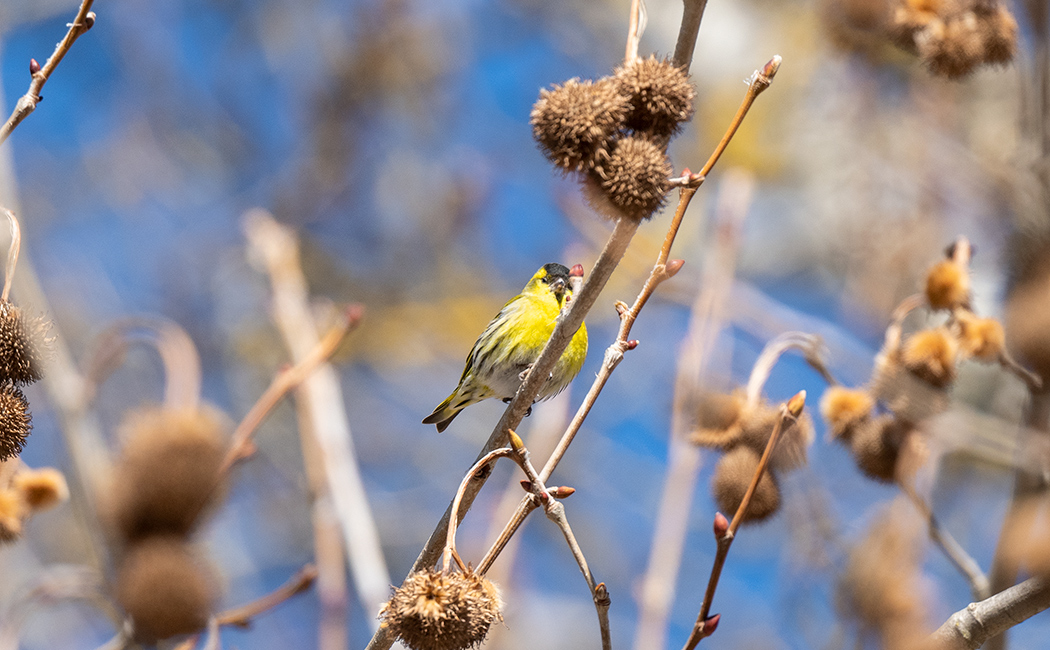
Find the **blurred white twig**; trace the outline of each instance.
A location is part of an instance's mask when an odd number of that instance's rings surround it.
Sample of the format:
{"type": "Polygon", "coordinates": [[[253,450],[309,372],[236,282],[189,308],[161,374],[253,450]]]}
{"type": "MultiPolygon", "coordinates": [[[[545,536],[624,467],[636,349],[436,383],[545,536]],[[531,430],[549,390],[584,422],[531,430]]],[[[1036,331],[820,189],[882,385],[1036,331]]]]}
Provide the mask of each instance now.
{"type": "Polygon", "coordinates": [[[1045,577],[1034,577],[979,602],[973,603],[952,615],[931,637],[932,647],[942,650],[976,650],[992,637],[1001,633],[1050,607],[1050,580],[1045,577]]]}
{"type": "MultiPolygon", "coordinates": [[[[297,399],[304,402],[315,431],[330,495],[340,522],[353,578],[365,610],[370,618],[388,595],[390,580],[378,534],[356,460],[338,377],[331,365],[323,364],[297,390],[297,399]]],[[[263,210],[252,210],[244,216],[244,226],[250,254],[264,266],[273,287],[273,315],[294,361],[298,363],[311,355],[320,339],[308,302],[308,289],[299,262],[298,242],[293,232],[263,210]]],[[[378,620],[372,619],[373,628],[378,628],[378,620]]]]}

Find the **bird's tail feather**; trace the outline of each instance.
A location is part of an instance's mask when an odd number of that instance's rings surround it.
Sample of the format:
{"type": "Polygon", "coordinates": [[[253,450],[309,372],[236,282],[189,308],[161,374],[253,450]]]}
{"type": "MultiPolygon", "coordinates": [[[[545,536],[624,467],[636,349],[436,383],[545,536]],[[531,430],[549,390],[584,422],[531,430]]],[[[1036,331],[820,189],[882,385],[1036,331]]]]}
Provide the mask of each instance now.
{"type": "Polygon", "coordinates": [[[462,400],[454,407],[452,403],[458,392],[456,391],[435,408],[432,413],[422,420],[422,424],[435,424],[439,433],[444,431],[464,407],[474,402],[462,400]]]}

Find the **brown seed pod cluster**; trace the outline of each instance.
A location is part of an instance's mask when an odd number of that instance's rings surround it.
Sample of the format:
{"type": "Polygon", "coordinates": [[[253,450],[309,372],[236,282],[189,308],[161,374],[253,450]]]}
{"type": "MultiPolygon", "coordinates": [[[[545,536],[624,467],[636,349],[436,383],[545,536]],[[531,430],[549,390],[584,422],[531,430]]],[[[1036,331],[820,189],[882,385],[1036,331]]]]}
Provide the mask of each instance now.
{"type": "Polygon", "coordinates": [[[125,550],[118,573],[116,598],[131,621],[136,641],[147,643],[201,629],[206,622],[214,601],[214,581],[210,568],[194,558],[190,545],[190,538],[201,519],[222,493],[220,469],[223,457],[223,432],[227,427],[224,416],[211,409],[187,410],[152,408],[132,413],[125,421],[123,436],[125,443],[115,469],[103,514],[125,550]]]}
{"type": "Polygon", "coordinates": [[[502,619],[500,611],[502,604],[498,589],[489,580],[475,574],[424,570],[411,574],[380,611],[381,624],[406,646],[414,650],[462,650],[480,645],[485,638],[492,623],[502,619]]]}
{"type": "Polygon", "coordinates": [[[874,42],[889,42],[919,58],[930,73],[952,79],[965,77],[981,66],[1008,64],[1013,58],[1017,48],[1018,25],[1008,8],[999,0],[840,0],[828,0],[824,13],[833,35],[842,44],[855,46],[859,49],[870,49],[874,42]]]}
{"type": "Polygon", "coordinates": [[[33,469],[20,464],[17,470],[0,484],[0,543],[14,541],[20,538],[25,524],[29,518],[41,511],[49,509],[68,499],[69,493],[66,481],[61,472],[53,468],[33,469]]]}
{"type": "Polygon", "coordinates": [[[833,438],[850,447],[860,469],[871,478],[889,482],[912,470],[910,465],[903,470],[899,462],[906,448],[922,457],[921,445],[915,445],[919,422],[947,410],[949,402],[949,391],[955,380],[959,362],[966,359],[998,363],[1025,376],[1006,355],[1003,327],[994,319],[977,317],[970,305],[969,261],[972,250],[964,238],[947,248],[946,257],[930,267],[923,283],[921,296],[911,300],[910,308],[924,303],[931,311],[948,311],[947,322],[903,335],[902,321],[910,309],[900,310],[887,330],[886,342],[876,361],[870,385],[855,389],[833,387],[827,391],[822,402],[822,410],[833,438]]]}
{"type": "Polygon", "coordinates": [[[573,79],[542,91],[530,115],[534,136],[549,160],[566,173],[581,173],[588,199],[598,212],[610,218],[646,219],[663,206],[673,169],[665,151],[669,141],[692,116],[695,91],[685,71],[668,61],[652,57],[626,63],[609,76],[594,81],[573,79]]]}
{"type": "Polygon", "coordinates": [[[27,401],[20,388],[38,381],[42,376],[41,362],[50,341],[48,337],[51,322],[39,317],[30,317],[20,308],[5,300],[0,300],[0,462],[19,455],[31,430],[31,418],[27,401]]]}
{"type": "MultiPolygon", "coordinates": [[[[695,418],[691,440],[696,445],[725,452],[716,466],[712,484],[712,491],[719,509],[731,516],[738,509],[780,416],[779,409],[765,402],[749,408],[742,392],[725,393],[710,391],[700,391],[693,397],[692,410],[695,418]]],[[[776,512],[780,505],[779,473],[792,470],[806,464],[807,450],[814,438],[812,420],[804,413],[796,422],[782,431],[765,472],[758,485],[742,521],[746,523],[764,520],[776,512]]]]}

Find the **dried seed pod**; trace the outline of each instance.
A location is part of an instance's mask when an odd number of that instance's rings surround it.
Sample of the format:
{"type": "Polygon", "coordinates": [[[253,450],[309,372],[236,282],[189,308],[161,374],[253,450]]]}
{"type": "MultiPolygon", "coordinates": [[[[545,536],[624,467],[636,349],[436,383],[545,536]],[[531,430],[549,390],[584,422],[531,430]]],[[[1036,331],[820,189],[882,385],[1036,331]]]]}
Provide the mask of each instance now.
{"type": "Polygon", "coordinates": [[[135,641],[149,644],[178,635],[199,631],[206,625],[215,600],[214,580],[209,569],[197,560],[181,540],[164,537],[152,537],[130,547],[118,571],[116,593],[118,601],[132,623],[135,641]]]}
{"type": "Polygon", "coordinates": [[[21,535],[24,521],[29,516],[25,503],[18,492],[12,489],[0,490],[0,543],[16,541],[21,535]]]}
{"type": "Polygon", "coordinates": [[[691,119],[694,109],[695,90],[689,79],[687,71],[676,66],[670,60],[660,60],[653,56],[630,62],[616,69],[615,78],[623,94],[630,98],[631,110],[626,120],[627,127],[639,133],[645,133],[661,138],[668,138],[680,129],[681,124],[691,119]]]}
{"type": "Polygon", "coordinates": [[[858,467],[866,476],[882,482],[892,482],[895,478],[903,440],[910,431],[910,427],[889,416],[884,415],[861,424],[852,435],[851,450],[858,467]]]}
{"type": "Polygon", "coordinates": [[[968,312],[961,312],[958,317],[958,322],[960,331],[959,342],[962,352],[967,355],[986,362],[993,362],[1000,358],[1005,349],[1005,335],[1002,325],[993,318],[980,318],[968,312]]]}
{"type": "Polygon", "coordinates": [[[557,166],[567,171],[579,171],[592,167],[597,156],[607,150],[610,141],[621,129],[629,108],[629,100],[612,80],[606,79],[595,82],[572,79],[559,86],[543,90],[530,115],[534,136],[548,159],[557,166]]]}
{"type": "Polygon", "coordinates": [[[30,318],[20,308],[7,301],[0,301],[0,381],[9,380],[18,385],[25,385],[33,383],[42,377],[41,361],[50,341],[47,335],[51,326],[50,322],[41,317],[30,318]]]}
{"type": "Polygon", "coordinates": [[[207,507],[221,494],[218,470],[223,459],[222,432],[226,427],[223,416],[214,410],[180,411],[165,409],[148,409],[132,414],[126,421],[127,440],[114,473],[107,513],[114,526],[127,541],[158,534],[188,535],[207,507]]]}
{"type": "Polygon", "coordinates": [[[646,219],[663,206],[670,187],[669,182],[673,169],[663,148],[648,138],[640,136],[627,136],[616,141],[609,152],[608,159],[600,162],[588,177],[584,185],[585,193],[591,204],[599,213],[614,219],[624,216],[636,220],[646,219]]]}
{"type": "Polygon", "coordinates": [[[882,638],[878,646],[886,648],[922,648],[928,633],[924,626],[927,616],[920,572],[924,535],[914,516],[905,509],[906,504],[898,503],[884,510],[871,524],[864,538],[851,551],[836,590],[839,609],[848,617],[856,620],[862,629],[878,634],[882,638]]]}
{"type": "Polygon", "coordinates": [[[26,440],[32,429],[31,415],[28,409],[28,402],[21,390],[9,382],[2,382],[0,386],[0,461],[4,461],[19,455],[24,447],[26,440]]]}
{"type": "MultiPolygon", "coordinates": [[[[725,453],[717,464],[712,482],[712,491],[719,510],[732,516],[740,506],[760,461],[760,456],[748,446],[738,446],[725,453]]],[[[776,512],[780,506],[780,490],[772,473],[767,468],[758,484],[743,518],[744,523],[764,520],[776,512]]]]}
{"type": "Polygon", "coordinates": [[[28,507],[34,511],[46,510],[67,500],[69,496],[69,491],[64,475],[55,468],[46,467],[37,469],[29,469],[17,473],[13,479],[12,486],[19,494],[28,507]]]}
{"type": "Polygon", "coordinates": [[[966,268],[952,260],[942,260],[931,267],[927,274],[925,284],[925,293],[928,303],[932,309],[943,309],[950,310],[968,305],[970,296],[970,285],[969,274],[966,268]]]}
{"type": "Polygon", "coordinates": [[[479,645],[484,639],[493,621],[502,620],[500,609],[502,604],[497,588],[485,578],[473,574],[451,573],[424,570],[410,575],[380,611],[381,625],[412,650],[458,650],[479,645]]]}
{"type": "Polygon", "coordinates": [[[984,48],[984,62],[990,64],[999,64],[1004,65],[1012,61],[1016,53],[1017,46],[1018,24],[1009,10],[1004,6],[998,6],[993,10],[983,14],[978,12],[980,34],[984,48]]]}
{"type": "Polygon", "coordinates": [[[901,355],[901,360],[907,369],[922,379],[937,387],[942,388],[951,384],[955,376],[955,360],[958,353],[958,341],[944,326],[932,329],[916,332],[905,341],[901,355]]]}
{"type": "Polygon", "coordinates": [[[945,22],[935,21],[916,34],[915,40],[920,58],[932,74],[953,79],[960,78],[969,74],[984,60],[984,45],[975,14],[968,12],[945,22]]]}
{"type": "Polygon", "coordinates": [[[696,421],[691,439],[696,445],[723,450],[737,441],[740,431],[739,422],[744,406],[744,398],[737,393],[728,394],[704,391],[695,396],[695,404],[692,410],[696,417],[696,421]]]}
{"type": "Polygon", "coordinates": [[[874,400],[865,389],[851,389],[839,386],[830,386],[823,395],[820,406],[821,413],[829,425],[831,437],[849,442],[856,427],[870,418],[874,407],[874,400]]]}

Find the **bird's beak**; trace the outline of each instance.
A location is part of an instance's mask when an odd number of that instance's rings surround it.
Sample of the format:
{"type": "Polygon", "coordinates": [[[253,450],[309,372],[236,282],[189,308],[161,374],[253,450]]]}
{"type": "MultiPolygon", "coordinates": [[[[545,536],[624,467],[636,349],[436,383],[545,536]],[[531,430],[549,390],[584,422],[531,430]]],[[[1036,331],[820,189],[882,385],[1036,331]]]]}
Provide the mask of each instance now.
{"type": "Polygon", "coordinates": [[[562,278],[558,277],[560,278],[556,278],[550,282],[550,288],[552,292],[559,296],[565,293],[566,285],[566,281],[562,278]]]}

